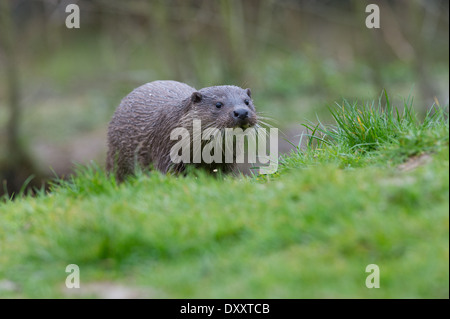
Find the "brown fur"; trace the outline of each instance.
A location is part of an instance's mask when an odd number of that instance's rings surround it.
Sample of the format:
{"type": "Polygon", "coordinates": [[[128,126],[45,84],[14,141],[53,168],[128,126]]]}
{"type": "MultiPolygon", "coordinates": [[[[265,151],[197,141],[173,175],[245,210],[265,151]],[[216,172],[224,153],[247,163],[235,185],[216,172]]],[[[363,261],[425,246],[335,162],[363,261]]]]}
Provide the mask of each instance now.
{"type": "MultiPolygon", "coordinates": [[[[245,126],[254,126],[257,122],[257,117],[251,98],[250,90],[232,86],[216,86],[204,88],[199,91],[183,83],[172,81],[154,81],[137,88],[124,98],[114,114],[108,128],[108,150],[106,167],[109,172],[115,172],[117,178],[120,182],[128,175],[133,174],[137,164],[144,169],[148,169],[150,165],[164,173],[170,171],[183,172],[188,164],[183,163],[173,164],[170,159],[170,150],[177,141],[170,140],[170,132],[177,127],[184,127],[190,132],[192,140],[192,121],[199,118],[202,122],[202,129],[211,126],[221,129],[239,126],[243,123],[236,116],[235,110],[248,109],[248,117],[245,121],[245,126]],[[215,106],[217,102],[224,103],[220,109],[215,106]],[[249,105],[244,104],[245,99],[250,101],[249,105]]],[[[205,168],[209,171],[219,170],[226,173],[234,170],[236,164],[201,163],[192,165],[205,168]]]]}

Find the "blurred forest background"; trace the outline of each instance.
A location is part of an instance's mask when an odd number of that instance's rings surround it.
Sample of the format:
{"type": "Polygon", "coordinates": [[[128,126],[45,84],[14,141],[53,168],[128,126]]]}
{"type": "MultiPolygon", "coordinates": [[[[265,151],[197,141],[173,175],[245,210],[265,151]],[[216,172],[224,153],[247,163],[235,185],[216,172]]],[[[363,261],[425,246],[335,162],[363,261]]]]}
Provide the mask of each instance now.
{"type": "MultiPolygon", "coordinates": [[[[434,103],[449,104],[449,2],[442,0],[399,0],[395,1],[329,0],[246,0],[171,0],[167,1],[121,0],[0,0],[0,179],[2,183],[0,192],[17,192],[23,185],[38,186],[44,181],[55,176],[66,176],[72,172],[75,163],[86,163],[93,160],[102,166],[105,158],[107,125],[120,100],[133,89],[147,82],[159,79],[170,79],[185,82],[197,88],[227,83],[252,88],[254,100],[259,110],[276,120],[273,125],[282,130],[290,141],[297,144],[304,120],[328,116],[327,107],[343,98],[360,101],[379,98],[384,88],[398,105],[404,97],[413,96],[416,109],[423,111],[434,103]],[[364,8],[372,2],[380,6],[381,29],[368,29],[365,25],[367,14],[364,8]],[[81,21],[79,29],[66,29],[66,6],[72,3],[79,5],[81,21]]],[[[284,143],[279,151],[289,151],[289,143],[284,143]]]]}

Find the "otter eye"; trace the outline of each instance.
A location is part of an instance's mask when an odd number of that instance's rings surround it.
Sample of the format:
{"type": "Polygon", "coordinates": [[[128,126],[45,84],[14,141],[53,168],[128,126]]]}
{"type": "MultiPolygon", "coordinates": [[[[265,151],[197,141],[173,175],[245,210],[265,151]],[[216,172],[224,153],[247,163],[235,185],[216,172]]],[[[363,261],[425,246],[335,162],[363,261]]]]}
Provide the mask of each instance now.
{"type": "Polygon", "coordinates": [[[250,101],[247,99],[245,99],[244,102],[246,105],[249,105],[250,101]]]}
{"type": "Polygon", "coordinates": [[[221,108],[223,105],[223,103],[219,102],[217,102],[215,106],[218,108],[221,108]]]}

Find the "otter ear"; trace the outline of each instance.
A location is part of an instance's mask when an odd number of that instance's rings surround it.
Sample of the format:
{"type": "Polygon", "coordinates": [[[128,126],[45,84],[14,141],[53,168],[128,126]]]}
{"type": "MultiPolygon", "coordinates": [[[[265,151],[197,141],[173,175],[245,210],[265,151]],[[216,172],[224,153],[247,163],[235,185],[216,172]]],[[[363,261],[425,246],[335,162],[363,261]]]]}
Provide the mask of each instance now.
{"type": "Polygon", "coordinates": [[[251,97],[251,92],[250,88],[246,88],[248,89],[245,89],[246,92],[249,97],[251,97]]]}
{"type": "Polygon", "coordinates": [[[203,97],[201,93],[199,92],[196,92],[192,93],[191,97],[191,101],[195,103],[197,103],[201,101],[203,97]]]}

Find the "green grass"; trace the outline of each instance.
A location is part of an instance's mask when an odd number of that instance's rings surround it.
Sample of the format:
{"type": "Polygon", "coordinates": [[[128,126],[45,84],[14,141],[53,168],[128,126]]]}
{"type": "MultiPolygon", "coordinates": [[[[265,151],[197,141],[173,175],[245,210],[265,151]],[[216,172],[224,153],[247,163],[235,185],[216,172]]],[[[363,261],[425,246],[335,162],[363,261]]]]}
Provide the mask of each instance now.
{"type": "Polygon", "coordinates": [[[104,281],[151,290],[155,298],[449,298],[449,181],[448,112],[439,106],[422,121],[416,120],[413,108],[396,111],[368,104],[364,108],[356,104],[334,109],[333,115],[337,123],[333,126],[313,125],[307,146],[282,158],[279,171],[270,176],[212,178],[202,174],[180,178],[153,173],[149,175],[141,174],[120,185],[94,165],[80,169],[70,180],[56,182],[49,194],[41,193],[35,198],[23,197],[0,204],[0,279],[14,282],[18,286],[15,291],[0,290],[0,297],[65,297],[65,267],[69,264],[78,264],[81,271],[81,286],[104,281]],[[366,265],[375,263],[380,267],[380,289],[369,289],[365,287],[366,265]],[[399,164],[424,154],[431,156],[427,163],[410,170],[400,170],[399,164]]]}
{"type": "Polygon", "coordinates": [[[382,106],[381,97],[376,105],[374,101],[362,104],[357,101],[350,103],[345,99],[341,105],[337,103],[330,110],[336,124],[324,125],[319,119],[317,125],[310,121],[302,125],[309,130],[309,134],[303,134],[296,149],[288,156],[282,158],[283,168],[291,168],[309,164],[326,163],[332,162],[342,168],[349,167],[360,167],[370,165],[397,165],[411,157],[425,153],[433,153],[449,143],[448,130],[448,109],[434,104],[426,113],[423,119],[419,121],[419,116],[413,107],[411,99],[406,100],[402,108],[392,105],[385,91],[386,104],[382,106]],[[300,147],[304,139],[307,139],[306,150],[300,147]]]}

